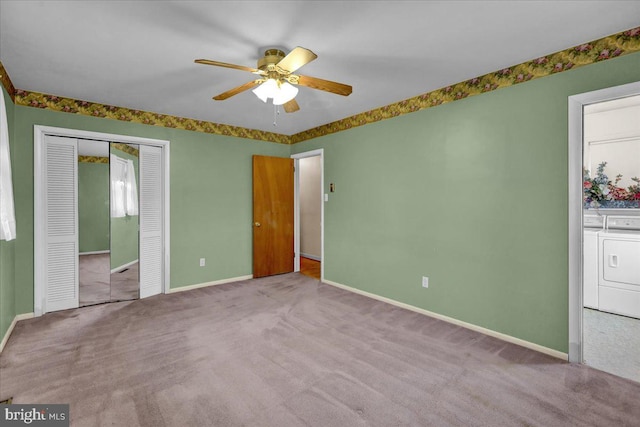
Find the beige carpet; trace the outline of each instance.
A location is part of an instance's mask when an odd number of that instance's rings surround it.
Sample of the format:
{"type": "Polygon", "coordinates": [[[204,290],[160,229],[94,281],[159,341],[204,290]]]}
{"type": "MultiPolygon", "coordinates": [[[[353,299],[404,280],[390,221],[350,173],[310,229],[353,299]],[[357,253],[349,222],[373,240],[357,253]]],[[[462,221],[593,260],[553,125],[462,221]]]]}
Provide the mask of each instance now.
{"type": "Polygon", "coordinates": [[[295,273],[132,301],[101,305],[55,313],[19,322],[0,359],[0,400],[13,395],[15,403],[70,403],[72,426],[350,426],[637,426],[640,422],[640,384],[579,365],[574,365],[474,332],[326,285],[299,274],[295,273]]]}
{"type": "Polygon", "coordinates": [[[139,263],[137,262],[123,270],[114,273],[110,273],[110,254],[92,254],[79,256],[79,304],[81,307],[108,302],[137,299],[139,295],[139,263]]]}
{"type": "Polygon", "coordinates": [[[91,254],[89,255],[79,255],[79,305],[82,306],[97,304],[110,301],[110,254],[91,254]]]}

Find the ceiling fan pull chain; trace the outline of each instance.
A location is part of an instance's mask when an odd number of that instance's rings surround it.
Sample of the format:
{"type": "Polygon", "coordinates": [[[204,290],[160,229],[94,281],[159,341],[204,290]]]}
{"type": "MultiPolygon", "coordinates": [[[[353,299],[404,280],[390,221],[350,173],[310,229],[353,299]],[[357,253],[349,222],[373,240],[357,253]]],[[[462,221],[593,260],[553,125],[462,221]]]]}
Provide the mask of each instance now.
{"type": "Polygon", "coordinates": [[[274,105],[274,119],[273,126],[276,127],[277,127],[277,118],[280,113],[277,105],[274,105]]]}

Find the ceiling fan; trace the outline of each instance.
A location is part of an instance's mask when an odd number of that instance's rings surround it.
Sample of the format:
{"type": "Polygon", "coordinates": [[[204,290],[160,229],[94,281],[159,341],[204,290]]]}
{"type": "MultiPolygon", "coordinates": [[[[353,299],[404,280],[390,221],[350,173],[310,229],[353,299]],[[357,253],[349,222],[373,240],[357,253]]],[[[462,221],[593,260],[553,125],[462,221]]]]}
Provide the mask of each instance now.
{"type": "Polygon", "coordinates": [[[307,76],[292,74],[306,64],[316,59],[317,55],[308,49],[301,47],[296,47],[286,55],[281,49],[268,49],[262,58],[257,61],[257,68],[249,67],[204,59],[196,59],[196,63],[223,67],[247,71],[260,76],[255,80],[246,83],[213,97],[214,100],[224,100],[257,86],[252,92],[265,103],[270,97],[275,105],[282,105],[288,114],[299,110],[299,106],[295,100],[298,90],[294,85],[300,85],[315,89],[346,96],[352,93],[352,87],[344,84],[307,76]]]}

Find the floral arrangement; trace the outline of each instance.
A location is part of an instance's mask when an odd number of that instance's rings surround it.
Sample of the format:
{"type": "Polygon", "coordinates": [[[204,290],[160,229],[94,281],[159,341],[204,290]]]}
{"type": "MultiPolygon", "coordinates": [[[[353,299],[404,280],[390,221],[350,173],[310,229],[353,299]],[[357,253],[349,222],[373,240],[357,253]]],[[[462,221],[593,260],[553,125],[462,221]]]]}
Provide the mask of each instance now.
{"type": "Polygon", "coordinates": [[[636,177],[630,179],[635,183],[626,188],[618,186],[623,175],[618,174],[613,182],[609,178],[605,172],[607,162],[603,162],[598,165],[596,174],[592,179],[589,170],[583,168],[583,196],[585,207],[592,207],[597,208],[603,206],[617,208],[640,208],[640,178],[636,177]]]}

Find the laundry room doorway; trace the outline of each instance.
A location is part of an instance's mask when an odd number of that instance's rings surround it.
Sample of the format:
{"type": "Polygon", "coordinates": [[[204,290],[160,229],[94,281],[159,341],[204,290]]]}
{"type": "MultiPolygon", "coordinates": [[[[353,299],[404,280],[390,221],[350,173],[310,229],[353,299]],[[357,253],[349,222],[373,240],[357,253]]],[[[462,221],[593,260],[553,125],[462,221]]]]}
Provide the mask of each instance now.
{"type": "Polygon", "coordinates": [[[569,258],[570,262],[569,305],[569,359],[618,376],[640,382],[640,304],[640,82],[569,97],[569,162],[570,180],[569,203],[569,258]]]}

